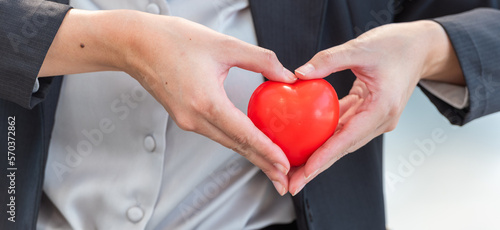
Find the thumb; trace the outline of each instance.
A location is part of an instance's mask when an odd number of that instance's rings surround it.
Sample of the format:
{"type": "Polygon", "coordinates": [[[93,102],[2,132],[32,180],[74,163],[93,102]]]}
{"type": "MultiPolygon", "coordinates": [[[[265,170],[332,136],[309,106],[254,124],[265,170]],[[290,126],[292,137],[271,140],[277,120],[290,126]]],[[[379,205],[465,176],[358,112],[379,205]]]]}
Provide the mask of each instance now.
{"type": "Polygon", "coordinates": [[[330,48],[322,51],[318,53],[308,62],[295,70],[296,76],[301,79],[307,80],[308,79],[324,78],[332,73],[352,68],[361,63],[360,60],[361,56],[357,54],[357,50],[348,43],[342,45],[330,48]]]}
{"type": "Polygon", "coordinates": [[[278,59],[276,55],[273,51],[243,42],[240,42],[239,47],[237,47],[231,52],[236,52],[233,57],[238,57],[233,60],[233,65],[247,70],[260,73],[264,76],[270,80],[288,83],[292,83],[296,81],[297,77],[290,71],[284,67],[278,59]]]}

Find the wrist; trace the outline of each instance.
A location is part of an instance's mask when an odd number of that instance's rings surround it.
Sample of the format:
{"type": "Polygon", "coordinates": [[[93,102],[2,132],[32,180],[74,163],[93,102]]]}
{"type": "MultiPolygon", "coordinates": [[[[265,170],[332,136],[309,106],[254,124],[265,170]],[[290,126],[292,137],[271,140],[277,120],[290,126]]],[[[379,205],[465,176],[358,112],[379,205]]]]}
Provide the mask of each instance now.
{"type": "Polygon", "coordinates": [[[165,50],[160,47],[165,43],[162,31],[167,29],[166,26],[161,26],[165,19],[169,21],[170,17],[149,14],[137,11],[123,10],[115,12],[120,24],[125,24],[124,26],[112,28],[118,36],[113,38],[110,45],[117,49],[118,58],[114,59],[112,64],[121,71],[125,72],[137,80],[141,81],[144,76],[149,76],[155,73],[152,67],[158,60],[158,51],[165,50]]]}
{"type": "Polygon", "coordinates": [[[127,66],[127,41],[131,37],[131,33],[128,29],[128,23],[124,23],[124,20],[131,17],[132,11],[118,10],[120,11],[89,11],[73,9],[68,12],[61,25],[46,55],[43,63],[38,74],[39,77],[72,74],[102,71],[125,71],[127,66]]]}
{"type": "Polygon", "coordinates": [[[92,40],[97,44],[97,48],[102,51],[93,56],[95,62],[93,64],[97,66],[101,66],[102,69],[128,72],[131,67],[130,62],[131,46],[136,36],[135,36],[141,20],[137,19],[141,14],[137,12],[129,10],[114,10],[110,11],[95,12],[92,14],[95,14],[91,19],[90,25],[97,25],[92,36],[92,40]]]}
{"type": "Polygon", "coordinates": [[[421,27],[422,35],[423,45],[427,51],[427,54],[424,61],[424,65],[422,71],[421,79],[432,80],[461,85],[465,84],[462,71],[457,57],[451,42],[449,39],[447,34],[443,27],[438,23],[430,20],[417,21],[421,27]]]}
{"type": "Polygon", "coordinates": [[[422,43],[425,48],[427,54],[424,60],[423,73],[422,71],[421,79],[429,79],[433,76],[438,75],[442,70],[446,62],[446,55],[451,45],[449,44],[447,36],[444,30],[438,23],[428,20],[424,20],[422,21],[418,21],[420,34],[421,34],[420,38],[423,42],[422,43]]]}

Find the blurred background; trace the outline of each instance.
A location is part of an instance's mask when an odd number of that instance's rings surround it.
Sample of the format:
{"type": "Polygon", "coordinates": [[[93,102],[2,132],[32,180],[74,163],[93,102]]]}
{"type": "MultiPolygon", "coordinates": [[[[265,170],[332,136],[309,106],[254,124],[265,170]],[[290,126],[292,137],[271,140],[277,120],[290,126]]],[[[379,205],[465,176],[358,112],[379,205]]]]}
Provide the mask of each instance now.
{"type": "Polygon", "coordinates": [[[485,230],[500,230],[500,112],[473,121],[462,127],[453,126],[441,115],[420,90],[416,89],[401,117],[397,129],[385,135],[384,152],[385,187],[386,201],[387,225],[390,230],[468,230],[472,229],[485,230]]]}

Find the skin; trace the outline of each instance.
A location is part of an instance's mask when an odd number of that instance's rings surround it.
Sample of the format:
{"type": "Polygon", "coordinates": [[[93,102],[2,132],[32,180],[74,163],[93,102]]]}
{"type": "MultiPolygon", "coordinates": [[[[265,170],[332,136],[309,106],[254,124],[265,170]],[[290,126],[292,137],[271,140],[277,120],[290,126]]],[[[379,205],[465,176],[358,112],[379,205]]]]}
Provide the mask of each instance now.
{"type": "Polygon", "coordinates": [[[377,136],[395,129],[402,112],[418,82],[424,79],[465,86],[465,80],[456,55],[445,31],[438,23],[431,21],[417,21],[409,23],[390,24],[369,31],[359,37],[344,44],[322,51],[314,56],[309,62],[295,71],[297,77],[301,79],[309,79],[322,78],[339,71],[350,69],[357,77],[349,94],[340,100],[340,120],[335,134],[311,156],[305,165],[293,169],[289,175],[290,179],[289,191],[295,196],[305,185],[345,155],[358,149],[377,136]]]}
{"type": "Polygon", "coordinates": [[[288,190],[288,179],[287,174],[290,168],[289,162],[281,149],[255,127],[248,117],[233,105],[226,95],[223,84],[230,68],[237,67],[260,73],[271,80],[291,83],[296,80],[295,75],[284,68],[273,52],[216,32],[201,25],[180,18],[155,15],[134,11],[121,10],[92,12],[73,9],[66,16],[48,52],[39,73],[39,77],[101,71],[124,71],[139,82],[157,101],[161,103],[178,126],[184,130],[199,133],[239,153],[261,169],[271,180],[280,194],[284,195],[288,190]]]}
{"type": "Polygon", "coordinates": [[[283,67],[272,51],[257,47],[216,32],[198,24],[180,18],[154,15],[133,11],[121,10],[92,12],[74,9],[69,11],[50,48],[39,73],[39,77],[101,71],[124,71],[135,79],[161,103],[180,128],[201,134],[239,153],[261,169],[271,180],[281,195],[289,191],[293,195],[297,194],[305,185],[343,156],[358,149],[380,134],[394,130],[408,100],[419,80],[426,79],[461,85],[466,85],[455,53],[445,32],[439,24],[431,21],[421,21],[388,25],[376,28],[347,43],[320,52],[307,63],[295,71],[295,75],[283,67]],[[224,90],[223,83],[231,67],[238,67],[263,74],[270,80],[292,83],[298,78],[305,79],[323,78],[334,72],[351,69],[357,77],[349,94],[340,100],[340,121],[336,133],[314,153],[305,165],[291,169],[282,150],[257,129],[249,119],[230,102],[224,90]]]}

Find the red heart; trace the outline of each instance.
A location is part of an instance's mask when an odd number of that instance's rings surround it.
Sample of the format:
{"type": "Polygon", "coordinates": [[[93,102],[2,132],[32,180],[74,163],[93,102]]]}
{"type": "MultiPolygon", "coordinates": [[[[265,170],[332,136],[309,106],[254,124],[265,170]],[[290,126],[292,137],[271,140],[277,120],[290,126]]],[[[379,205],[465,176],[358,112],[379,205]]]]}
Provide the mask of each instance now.
{"type": "Polygon", "coordinates": [[[339,104],[337,95],[333,87],[326,81],[322,79],[317,79],[313,80],[298,80],[293,84],[268,81],[262,84],[255,90],[250,99],[248,110],[248,116],[258,128],[283,150],[292,166],[299,166],[305,163],[315,150],[319,148],[327,139],[333,135],[339,120],[339,104]]]}

